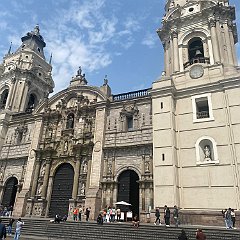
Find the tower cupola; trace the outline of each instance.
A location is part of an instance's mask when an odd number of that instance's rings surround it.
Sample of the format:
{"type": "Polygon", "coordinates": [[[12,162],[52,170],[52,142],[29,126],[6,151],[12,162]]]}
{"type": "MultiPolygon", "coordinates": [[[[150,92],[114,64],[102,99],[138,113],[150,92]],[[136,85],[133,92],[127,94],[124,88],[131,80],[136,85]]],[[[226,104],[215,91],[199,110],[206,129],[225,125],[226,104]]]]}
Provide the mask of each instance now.
{"type": "Polygon", "coordinates": [[[39,25],[36,25],[33,31],[29,32],[24,36],[21,38],[22,42],[21,46],[20,47],[17,51],[18,52],[23,50],[26,48],[30,49],[45,59],[43,48],[47,45],[46,44],[41,34],[40,35],[40,30],[39,25]]]}
{"type": "MultiPolygon", "coordinates": [[[[191,70],[192,65],[201,65],[197,68],[201,69],[201,73],[204,72],[204,68],[210,68],[213,66],[235,67],[238,63],[236,55],[235,45],[238,41],[237,32],[235,21],[235,8],[229,5],[229,0],[167,0],[165,8],[166,12],[162,20],[162,26],[157,32],[163,44],[165,55],[165,76],[171,76],[182,73],[186,74],[186,72],[191,70]]],[[[201,75],[199,72],[199,78],[201,75]]]]}

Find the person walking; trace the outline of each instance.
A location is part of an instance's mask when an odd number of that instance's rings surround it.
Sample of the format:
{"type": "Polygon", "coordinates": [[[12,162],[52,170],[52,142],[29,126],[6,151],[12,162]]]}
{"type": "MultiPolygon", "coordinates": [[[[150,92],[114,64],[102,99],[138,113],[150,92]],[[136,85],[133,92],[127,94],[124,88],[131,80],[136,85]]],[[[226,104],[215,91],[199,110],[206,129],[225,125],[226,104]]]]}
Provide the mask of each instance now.
{"type": "Polygon", "coordinates": [[[159,225],[161,225],[160,216],[160,212],[159,208],[157,208],[155,209],[155,213],[156,221],[155,219],[154,225],[158,224],[157,223],[158,221],[159,225]]]}
{"type": "Polygon", "coordinates": [[[73,221],[77,221],[77,219],[79,212],[78,214],[78,209],[76,208],[74,208],[73,213],[73,221]]]}
{"type": "Polygon", "coordinates": [[[0,219],[0,240],[6,239],[6,228],[4,224],[2,223],[2,219],[0,219]]]}
{"type": "Polygon", "coordinates": [[[175,225],[175,227],[178,227],[179,223],[179,211],[176,205],[174,207],[173,213],[173,217],[175,225]]]}
{"type": "Polygon", "coordinates": [[[182,228],[181,233],[178,237],[178,240],[188,240],[188,238],[184,229],[183,230],[182,228]]]}
{"type": "Polygon", "coordinates": [[[15,233],[14,240],[19,240],[19,239],[21,232],[22,227],[24,224],[24,222],[20,219],[22,218],[19,218],[16,224],[16,228],[15,233]]]}
{"type": "Polygon", "coordinates": [[[92,208],[88,207],[90,208],[86,208],[86,212],[85,213],[86,217],[86,221],[89,221],[90,213],[90,209],[92,208]]]}
{"type": "Polygon", "coordinates": [[[207,239],[205,234],[203,233],[202,229],[197,229],[196,235],[196,239],[201,240],[206,240],[207,239]]]}
{"type": "Polygon", "coordinates": [[[9,220],[7,233],[10,237],[12,234],[12,227],[14,221],[16,221],[12,218],[10,219],[9,220]]]}

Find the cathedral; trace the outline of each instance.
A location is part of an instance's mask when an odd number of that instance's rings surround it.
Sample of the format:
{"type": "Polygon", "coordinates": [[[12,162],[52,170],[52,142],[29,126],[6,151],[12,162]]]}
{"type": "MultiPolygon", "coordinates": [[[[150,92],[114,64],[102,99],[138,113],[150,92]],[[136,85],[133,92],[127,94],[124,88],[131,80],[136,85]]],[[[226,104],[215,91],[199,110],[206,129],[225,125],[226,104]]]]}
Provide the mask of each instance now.
{"type": "Polygon", "coordinates": [[[240,211],[240,73],[235,46],[238,41],[234,7],[230,5],[228,0],[166,0],[165,13],[157,33],[163,45],[165,66],[161,76],[147,89],[113,95],[106,78],[102,86],[90,86],[81,68],[76,71],[67,88],[49,97],[54,88],[51,62],[46,61],[44,51],[46,44],[38,26],[21,38],[22,44],[13,54],[10,50],[3,58],[0,67],[0,200],[2,206],[14,206],[13,216],[53,217],[57,214],[71,216],[73,209],[80,205],[91,208],[92,220],[104,206],[113,206],[118,201],[130,202],[133,213],[140,216],[141,221],[146,221],[156,207],[177,205],[185,223],[210,223],[215,224],[222,221],[222,216],[217,217],[221,210],[230,207],[240,211]]]}

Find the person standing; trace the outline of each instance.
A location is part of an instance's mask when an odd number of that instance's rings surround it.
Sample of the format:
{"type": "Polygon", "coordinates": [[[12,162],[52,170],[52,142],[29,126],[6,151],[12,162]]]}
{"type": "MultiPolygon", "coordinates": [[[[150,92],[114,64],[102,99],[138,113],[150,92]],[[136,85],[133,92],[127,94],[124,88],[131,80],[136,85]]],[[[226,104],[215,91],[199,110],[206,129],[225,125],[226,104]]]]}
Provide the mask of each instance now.
{"type": "Polygon", "coordinates": [[[116,213],[117,211],[117,221],[120,222],[121,216],[121,212],[120,208],[117,208],[116,213]]]}
{"type": "Polygon", "coordinates": [[[12,234],[12,227],[14,221],[16,221],[12,218],[10,219],[9,220],[8,227],[8,231],[7,232],[10,237],[12,234]]]}
{"type": "Polygon", "coordinates": [[[19,218],[16,224],[16,228],[15,233],[14,240],[19,240],[19,239],[21,232],[22,227],[24,224],[24,222],[20,219],[22,218],[19,218]]]}
{"type": "Polygon", "coordinates": [[[159,225],[161,225],[160,216],[160,212],[159,208],[156,208],[155,213],[156,221],[155,219],[154,225],[158,224],[157,223],[158,221],[159,225]]]}
{"type": "Polygon", "coordinates": [[[231,209],[231,218],[232,222],[232,226],[235,230],[235,214],[234,209],[231,209]]]}
{"type": "Polygon", "coordinates": [[[170,225],[170,217],[171,215],[169,207],[166,208],[165,217],[165,222],[167,227],[171,226],[170,225]]]}
{"type": "Polygon", "coordinates": [[[206,236],[203,232],[202,229],[197,229],[196,235],[196,239],[201,240],[206,240],[206,236]]]}
{"type": "Polygon", "coordinates": [[[89,221],[90,211],[91,208],[89,207],[90,208],[86,208],[86,213],[85,211],[86,217],[86,221],[89,221]]]}
{"type": "Polygon", "coordinates": [[[78,209],[76,208],[74,208],[73,213],[73,221],[77,221],[78,213],[78,209]]]}
{"type": "Polygon", "coordinates": [[[175,227],[178,227],[179,223],[179,211],[176,205],[174,207],[173,213],[173,217],[175,225],[175,227]]]}
{"type": "Polygon", "coordinates": [[[81,205],[79,207],[79,221],[83,220],[82,219],[82,217],[83,209],[81,205]]]}
{"type": "Polygon", "coordinates": [[[2,223],[2,219],[0,219],[0,240],[6,239],[6,228],[4,224],[2,223]]]}
{"type": "Polygon", "coordinates": [[[227,229],[231,229],[232,227],[232,220],[231,211],[232,213],[231,208],[229,208],[225,213],[225,220],[227,224],[227,229]]]}
{"type": "Polygon", "coordinates": [[[182,228],[181,233],[178,237],[178,240],[188,240],[186,233],[184,229],[183,230],[182,228]]]}

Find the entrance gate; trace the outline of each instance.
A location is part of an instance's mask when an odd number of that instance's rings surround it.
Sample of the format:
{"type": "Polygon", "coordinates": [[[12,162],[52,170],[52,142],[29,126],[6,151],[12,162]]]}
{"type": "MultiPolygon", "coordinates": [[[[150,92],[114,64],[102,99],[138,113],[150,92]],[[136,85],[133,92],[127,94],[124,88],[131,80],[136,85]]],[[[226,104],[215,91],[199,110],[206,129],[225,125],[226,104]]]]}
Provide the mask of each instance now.
{"type": "MultiPolygon", "coordinates": [[[[133,213],[133,217],[135,215],[139,215],[139,182],[138,184],[139,178],[136,172],[132,170],[125,170],[127,171],[122,172],[119,177],[118,180],[118,196],[117,201],[125,201],[131,204],[131,209],[133,213]]],[[[123,209],[122,209],[123,211],[125,210],[123,209]]]]}
{"type": "Polygon", "coordinates": [[[74,172],[73,168],[71,164],[65,163],[61,165],[60,165],[55,174],[53,184],[51,199],[49,213],[49,217],[53,217],[57,214],[63,217],[64,215],[68,215],[69,199],[73,198],[72,197],[72,190],[73,186],[74,172]]]}
{"type": "Polygon", "coordinates": [[[18,181],[16,177],[12,177],[8,179],[5,185],[3,198],[2,201],[2,205],[7,207],[10,206],[14,206],[16,196],[17,192],[17,187],[18,181]]]}

